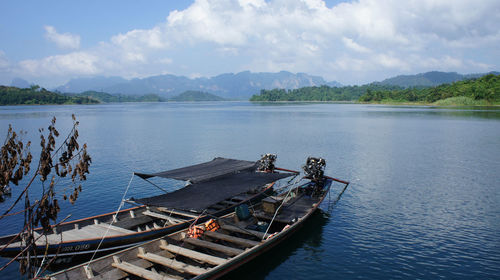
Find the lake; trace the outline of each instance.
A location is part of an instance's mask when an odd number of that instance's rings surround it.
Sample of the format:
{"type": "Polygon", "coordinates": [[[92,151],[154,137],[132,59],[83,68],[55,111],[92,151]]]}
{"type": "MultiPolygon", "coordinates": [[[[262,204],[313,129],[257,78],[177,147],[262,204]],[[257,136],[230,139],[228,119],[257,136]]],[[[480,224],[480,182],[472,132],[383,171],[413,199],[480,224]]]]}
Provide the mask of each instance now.
{"type": "MultiPolygon", "coordinates": [[[[319,156],[327,159],[326,174],[352,182],[336,206],[332,202],[341,185],[335,185],[330,201],[322,203],[323,211],[315,215],[298,234],[258,260],[251,262],[226,278],[231,279],[486,279],[500,279],[500,107],[452,108],[343,104],[298,103],[256,104],[245,102],[210,102],[204,103],[144,103],[77,106],[32,106],[0,107],[0,135],[6,135],[8,124],[28,132],[24,139],[33,141],[32,153],[37,157],[39,151],[38,128],[48,126],[52,116],[56,116],[58,129],[64,136],[71,127],[71,113],[75,114],[79,121],[80,144],[87,143],[92,160],[91,172],[75,205],[62,201],[60,219],[71,213],[74,219],[116,210],[134,171],[155,172],[207,161],[218,156],[257,161],[263,153],[277,153],[277,166],[292,169],[300,169],[308,156],[319,156]]],[[[126,197],[158,194],[159,190],[135,177],[126,197]]],[[[12,233],[20,228],[23,217],[9,217],[0,220],[0,235],[12,233]]],[[[2,279],[18,279],[17,264],[13,264],[0,274],[2,279]]],[[[13,187],[13,197],[0,205],[3,212],[20,191],[19,187],[13,187]]],[[[166,185],[172,190],[180,185],[166,185]]],[[[8,261],[2,259],[0,266],[8,261]]]]}

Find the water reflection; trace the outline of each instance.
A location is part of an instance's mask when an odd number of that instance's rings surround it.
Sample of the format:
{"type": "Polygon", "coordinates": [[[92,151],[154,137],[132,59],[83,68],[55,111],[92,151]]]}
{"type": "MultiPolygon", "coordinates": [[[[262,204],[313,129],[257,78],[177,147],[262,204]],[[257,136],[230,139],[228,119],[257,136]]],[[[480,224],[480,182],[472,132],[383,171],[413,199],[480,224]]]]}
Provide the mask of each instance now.
{"type": "Polygon", "coordinates": [[[371,116],[388,117],[422,117],[429,118],[442,117],[465,118],[475,118],[496,119],[500,119],[500,107],[496,106],[456,107],[421,106],[398,106],[376,105],[366,105],[368,110],[364,113],[371,116]]]}

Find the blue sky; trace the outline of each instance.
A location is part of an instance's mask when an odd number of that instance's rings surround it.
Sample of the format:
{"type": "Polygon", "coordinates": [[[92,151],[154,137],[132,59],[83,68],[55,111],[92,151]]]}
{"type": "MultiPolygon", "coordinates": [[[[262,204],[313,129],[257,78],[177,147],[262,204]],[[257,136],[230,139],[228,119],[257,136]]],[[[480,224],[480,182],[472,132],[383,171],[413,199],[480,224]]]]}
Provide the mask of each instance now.
{"type": "Polygon", "coordinates": [[[308,73],[346,84],[360,84],[400,74],[412,74],[434,70],[470,73],[499,70],[500,50],[500,1],[423,0],[415,1],[381,0],[337,1],[306,0],[238,0],[157,1],[25,1],[1,1],[0,34],[0,84],[9,84],[15,76],[48,87],[58,86],[72,78],[95,76],[119,76],[130,78],[164,74],[184,75],[189,77],[212,76],[223,73],[249,70],[253,72],[277,72],[282,70],[308,73]]]}

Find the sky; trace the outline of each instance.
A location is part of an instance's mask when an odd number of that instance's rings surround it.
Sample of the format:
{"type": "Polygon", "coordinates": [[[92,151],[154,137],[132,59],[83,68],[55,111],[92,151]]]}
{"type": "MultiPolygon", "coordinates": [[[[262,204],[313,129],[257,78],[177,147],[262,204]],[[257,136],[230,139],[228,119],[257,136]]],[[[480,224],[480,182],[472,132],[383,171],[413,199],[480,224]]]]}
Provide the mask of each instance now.
{"type": "Polygon", "coordinates": [[[61,85],[73,78],[100,76],[120,76],[128,79],[167,74],[181,75],[189,77],[210,77],[225,73],[235,73],[248,70],[255,72],[272,72],[287,71],[321,76],[328,81],[337,81],[343,84],[362,84],[404,74],[415,74],[430,71],[458,72],[463,74],[500,71],[500,0],[359,0],[355,1],[287,0],[254,0],[136,1],[130,0],[42,1],[6,0],[0,2],[0,84],[9,85],[14,77],[18,77],[49,88],[61,85]]]}

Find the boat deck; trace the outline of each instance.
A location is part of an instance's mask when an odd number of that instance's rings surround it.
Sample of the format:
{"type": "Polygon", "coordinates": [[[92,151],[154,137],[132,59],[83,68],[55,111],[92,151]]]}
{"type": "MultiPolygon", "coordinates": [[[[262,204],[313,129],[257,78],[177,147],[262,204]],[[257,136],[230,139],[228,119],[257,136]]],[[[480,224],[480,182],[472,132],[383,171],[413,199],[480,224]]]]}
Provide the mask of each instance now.
{"type": "Polygon", "coordinates": [[[190,279],[199,277],[203,279],[213,277],[222,272],[226,273],[236,267],[248,257],[258,255],[266,248],[270,248],[283,240],[285,235],[278,235],[286,231],[296,229],[296,225],[304,221],[324,197],[324,192],[321,197],[309,196],[307,192],[298,188],[291,196],[283,194],[276,198],[276,203],[271,202],[271,206],[279,207],[279,212],[276,216],[273,223],[265,228],[255,227],[263,220],[271,221],[275,213],[266,213],[263,209],[270,210],[269,204],[264,205],[260,203],[252,207],[253,216],[243,220],[239,218],[235,212],[217,219],[218,226],[213,231],[201,229],[196,235],[189,234],[190,230],[186,229],[160,238],[94,261],[90,266],[79,266],[51,276],[55,279],[134,279],[142,278],[149,279],[190,279]],[[285,201],[282,206],[278,201],[285,201]]]}
{"type": "MultiPolygon", "coordinates": [[[[134,231],[103,223],[98,223],[100,224],[95,224],[69,230],[65,230],[64,232],[60,233],[55,233],[47,235],[46,234],[46,238],[42,236],[36,242],[37,245],[41,245],[50,244],[58,244],[62,242],[66,242],[75,240],[90,239],[101,238],[104,236],[108,237],[113,236],[134,233],[134,231]]],[[[9,247],[17,247],[21,245],[20,242],[14,242],[9,245],[9,247]]],[[[35,231],[35,239],[41,235],[35,231]]]]}
{"type": "MultiPolygon", "coordinates": [[[[312,204],[319,202],[318,198],[307,196],[302,196],[299,198],[301,199],[297,198],[289,204],[285,204],[280,210],[279,214],[277,214],[273,221],[286,224],[290,224],[296,221],[297,218],[302,217],[308,212],[312,204]]],[[[255,217],[259,219],[268,221],[272,220],[274,214],[267,213],[262,210],[257,210],[254,214],[255,217]]]]}

